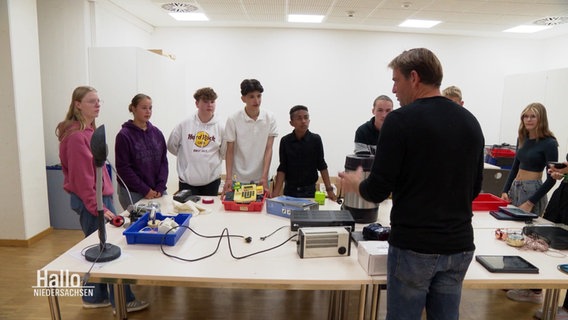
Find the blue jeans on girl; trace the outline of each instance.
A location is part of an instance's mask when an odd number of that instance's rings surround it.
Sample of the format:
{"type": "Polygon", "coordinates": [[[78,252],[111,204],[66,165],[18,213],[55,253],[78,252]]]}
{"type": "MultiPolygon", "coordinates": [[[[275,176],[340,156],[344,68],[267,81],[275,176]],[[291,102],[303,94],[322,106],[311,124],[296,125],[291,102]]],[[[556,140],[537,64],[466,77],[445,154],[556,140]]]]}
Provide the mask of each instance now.
{"type": "MultiPolygon", "coordinates": [[[[97,217],[93,215],[87,210],[82,201],[77,195],[70,193],[71,199],[70,197],[71,208],[79,215],[81,227],[86,237],[98,230],[98,226],[97,217]]],[[[83,296],[82,298],[84,302],[91,303],[100,303],[105,300],[109,299],[113,307],[115,306],[114,295],[114,291],[111,285],[99,283],[86,283],[85,286],[94,286],[94,292],[93,296],[83,296]]],[[[103,196],[103,202],[106,207],[115,214],[116,211],[113,204],[113,200],[112,196],[103,196]]],[[[127,303],[135,300],[135,297],[129,285],[124,285],[126,300],[127,303]]]]}

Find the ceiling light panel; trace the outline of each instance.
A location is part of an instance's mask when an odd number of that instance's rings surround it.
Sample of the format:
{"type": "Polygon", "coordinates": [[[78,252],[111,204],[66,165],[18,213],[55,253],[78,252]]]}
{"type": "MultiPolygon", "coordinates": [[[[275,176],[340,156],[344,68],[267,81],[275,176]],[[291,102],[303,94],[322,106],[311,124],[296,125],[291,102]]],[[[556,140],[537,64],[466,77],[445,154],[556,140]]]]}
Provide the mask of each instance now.
{"type": "Polygon", "coordinates": [[[326,16],[320,15],[299,15],[291,14],[289,15],[288,16],[288,22],[309,23],[321,23],[325,17],[326,16]]]}
{"type": "Polygon", "coordinates": [[[409,19],[407,20],[398,25],[401,27],[418,28],[431,28],[441,23],[441,21],[431,20],[430,20],[409,19]]]}
{"type": "Polygon", "coordinates": [[[551,28],[551,26],[525,25],[521,25],[503,31],[503,32],[518,33],[533,33],[545,30],[551,28]]]}
{"type": "MultiPolygon", "coordinates": [[[[165,27],[190,26],[195,24],[182,24],[168,16],[161,5],[170,2],[190,3],[200,9],[196,12],[203,12],[211,19],[207,24],[216,26],[293,27],[287,21],[287,14],[321,14],[326,16],[323,23],[318,25],[310,24],[298,25],[303,28],[335,28],[361,30],[421,32],[443,34],[457,34],[472,35],[479,31],[479,36],[492,36],[517,38],[514,34],[501,32],[513,26],[534,24],[534,21],[547,17],[557,17],[568,16],[568,0],[176,0],[105,0],[112,3],[151,25],[157,27],[165,27]],[[431,29],[402,29],[397,25],[407,19],[417,19],[440,20],[444,22],[431,29]],[[354,10],[354,17],[348,17],[346,13],[354,10]],[[409,2],[409,7],[403,8],[404,2],[409,2]]],[[[549,30],[535,34],[530,38],[546,38],[568,34],[568,23],[555,26],[549,30]]]]}

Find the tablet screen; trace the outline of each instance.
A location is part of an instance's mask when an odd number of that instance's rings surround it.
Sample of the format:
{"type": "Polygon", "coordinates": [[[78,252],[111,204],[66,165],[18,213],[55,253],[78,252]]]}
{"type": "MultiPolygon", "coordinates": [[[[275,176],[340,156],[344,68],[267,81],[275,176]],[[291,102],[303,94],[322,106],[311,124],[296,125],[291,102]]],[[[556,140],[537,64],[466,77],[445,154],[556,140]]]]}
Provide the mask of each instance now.
{"type": "Polygon", "coordinates": [[[490,255],[477,255],[476,260],[484,266],[488,270],[491,272],[500,273],[539,273],[539,269],[535,266],[523,258],[519,256],[490,255]]]}

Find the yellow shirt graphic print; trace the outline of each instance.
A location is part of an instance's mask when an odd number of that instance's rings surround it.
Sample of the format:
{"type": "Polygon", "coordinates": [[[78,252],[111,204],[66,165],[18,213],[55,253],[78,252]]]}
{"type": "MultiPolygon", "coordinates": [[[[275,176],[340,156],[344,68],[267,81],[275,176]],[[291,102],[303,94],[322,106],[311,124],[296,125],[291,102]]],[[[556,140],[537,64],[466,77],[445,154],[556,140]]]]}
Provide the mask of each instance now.
{"type": "Polygon", "coordinates": [[[208,133],[204,131],[198,131],[195,137],[194,144],[198,147],[202,148],[206,147],[210,143],[211,139],[208,133]]]}

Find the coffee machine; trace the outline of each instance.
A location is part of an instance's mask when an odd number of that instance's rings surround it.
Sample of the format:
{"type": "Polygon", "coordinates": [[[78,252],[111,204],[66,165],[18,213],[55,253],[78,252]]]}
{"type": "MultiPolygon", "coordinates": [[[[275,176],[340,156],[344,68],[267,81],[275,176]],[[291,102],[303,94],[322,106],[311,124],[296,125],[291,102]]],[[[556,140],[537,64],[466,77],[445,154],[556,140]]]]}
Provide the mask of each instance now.
{"type": "MultiPolygon", "coordinates": [[[[354,192],[345,193],[342,208],[343,209],[350,211],[356,223],[372,223],[376,221],[378,217],[378,212],[379,204],[367,201],[354,192]]],[[[347,155],[345,161],[345,172],[356,171],[360,165],[363,169],[363,178],[368,177],[374,160],[374,155],[366,154],[355,154],[351,155],[347,155]]]]}

